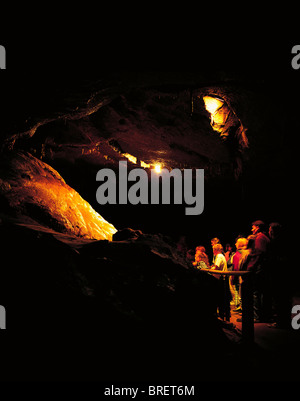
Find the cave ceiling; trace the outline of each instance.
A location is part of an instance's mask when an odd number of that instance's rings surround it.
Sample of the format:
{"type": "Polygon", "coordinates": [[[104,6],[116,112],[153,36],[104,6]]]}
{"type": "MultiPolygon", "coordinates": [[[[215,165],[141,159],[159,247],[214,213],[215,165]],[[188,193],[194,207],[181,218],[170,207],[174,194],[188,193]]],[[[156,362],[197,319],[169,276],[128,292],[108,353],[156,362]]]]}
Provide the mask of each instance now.
{"type": "Polygon", "coordinates": [[[265,101],[262,91],[250,90],[246,83],[221,83],[207,86],[207,80],[201,76],[189,76],[159,77],[149,74],[135,79],[126,77],[89,82],[73,87],[71,91],[61,90],[55,103],[52,93],[43,93],[40,104],[37,96],[33,109],[29,109],[26,118],[14,120],[15,126],[8,126],[4,132],[4,147],[25,150],[49,163],[61,160],[72,163],[83,162],[99,167],[104,166],[115,167],[119,160],[126,158],[132,163],[144,166],[159,163],[168,169],[179,168],[205,168],[207,177],[239,175],[238,169],[242,169],[242,159],[246,160],[259,132],[263,127],[263,115],[265,111],[262,105],[265,101]],[[207,95],[220,98],[224,101],[223,107],[217,112],[219,121],[206,110],[203,98],[207,95]],[[259,117],[253,122],[252,115],[259,117]],[[41,109],[45,101],[45,110],[41,109]],[[57,109],[51,109],[53,103],[57,109]]]}
{"type": "MultiPolygon", "coordinates": [[[[275,107],[269,100],[270,95],[261,80],[241,79],[222,75],[208,76],[202,73],[169,73],[148,72],[139,74],[127,73],[113,74],[96,79],[60,82],[53,87],[40,85],[28,86],[12,95],[14,108],[9,107],[2,125],[2,152],[23,152],[49,165],[60,173],[64,180],[95,207],[95,177],[98,170],[105,167],[117,170],[119,161],[128,160],[128,168],[140,167],[148,171],[157,164],[168,169],[204,169],[206,186],[212,199],[219,193],[218,185],[227,186],[229,191],[236,191],[237,202],[245,200],[245,187],[252,200],[254,186],[265,187],[268,177],[282,174],[282,168],[287,159],[282,122],[285,114],[280,115],[280,98],[275,107]],[[279,159],[275,155],[279,148],[282,153],[279,159]],[[209,107],[207,100],[213,101],[209,107]]],[[[223,214],[230,203],[216,202],[223,214]]]]}

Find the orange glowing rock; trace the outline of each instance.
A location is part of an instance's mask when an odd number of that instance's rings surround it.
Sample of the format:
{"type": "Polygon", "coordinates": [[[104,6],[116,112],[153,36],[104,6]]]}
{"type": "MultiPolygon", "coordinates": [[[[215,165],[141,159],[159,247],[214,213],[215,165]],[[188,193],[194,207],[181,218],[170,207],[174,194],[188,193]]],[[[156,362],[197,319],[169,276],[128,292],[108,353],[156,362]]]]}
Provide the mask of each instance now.
{"type": "Polygon", "coordinates": [[[5,198],[9,209],[16,215],[20,215],[27,216],[39,223],[56,231],[75,235],[82,238],[102,240],[112,240],[113,234],[117,232],[114,226],[108,222],[98,213],[72,188],[65,182],[58,172],[48,165],[29,154],[19,153],[11,155],[1,162],[0,171],[1,169],[0,190],[0,195],[5,198]]]}
{"type": "Polygon", "coordinates": [[[213,114],[223,106],[224,102],[220,99],[214,97],[208,96],[204,96],[203,98],[205,105],[206,109],[209,113],[213,114]]]}

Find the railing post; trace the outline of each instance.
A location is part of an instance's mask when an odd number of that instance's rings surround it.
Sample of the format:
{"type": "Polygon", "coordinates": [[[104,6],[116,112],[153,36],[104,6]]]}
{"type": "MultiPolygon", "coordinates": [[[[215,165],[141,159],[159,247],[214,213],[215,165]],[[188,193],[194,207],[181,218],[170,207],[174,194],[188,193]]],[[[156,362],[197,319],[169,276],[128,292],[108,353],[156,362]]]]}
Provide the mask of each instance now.
{"type": "Polygon", "coordinates": [[[225,320],[229,322],[230,320],[230,309],[229,290],[229,281],[228,276],[222,275],[223,281],[223,294],[224,310],[224,314],[225,320]]]}
{"type": "Polygon", "coordinates": [[[226,292],[228,289],[226,285],[226,281],[230,275],[237,276],[241,276],[242,278],[241,290],[242,304],[242,335],[243,339],[249,343],[254,342],[254,322],[253,299],[253,274],[248,271],[233,272],[225,271],[221,271],[214,269],[202,269],[211,274],[220,274],[221,276],[220,280],[222,280],[223,298],[224,305],[223,310],[223,314],[222,318],[230,321],[230,304],[227,312],[226,309],[226,292]]]}
{"type": "Polygon", "coordinates": [[[242,308],[242,335],[244,340],[248,342],[254,342],[254,325],[253,302],[253,281],[252,272],[243,277],[243,280],[241,286],[242,308]]]}

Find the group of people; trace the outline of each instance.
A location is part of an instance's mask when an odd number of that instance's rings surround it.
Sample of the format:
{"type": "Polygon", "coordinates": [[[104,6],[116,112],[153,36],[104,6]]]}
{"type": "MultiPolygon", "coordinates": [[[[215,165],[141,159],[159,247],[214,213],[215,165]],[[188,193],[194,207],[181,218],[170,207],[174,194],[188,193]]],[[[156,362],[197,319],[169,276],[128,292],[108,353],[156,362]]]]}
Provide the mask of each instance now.
{"type": "MultiPolygon", "coordinates": [[[[212,263],[209,263],[209,259],[204,246],[198,246],[195,251],[195,255],[192,265],[198,269],[210,269],[220,271],[247,271],[252,272],[251,278],[253,287],[253,300],[254,322],[273,322],[273,326],[282,327],[290,326],[290,302],[289,285],[286,275],[282,274],[282,270],[286,264],[286,254],[285,250],[282,226],[278,223],[274,222],[269,225],[268,232],[265,231],[265,223],[260,220],[252,222],[251,235],[246,237],[240,236],[236,239],[235,246],[235,250],[228,243],[224,249],[218,238],[213,238],[211,242],[213,254],[212,263]]],[[[241,289],[246,280],[249,280],[248,275],[242,277],[238,275],[232,275],[228,281],[230,293],[231,303],[234,307],[236,312],[242,311],[241,289]]],[[[213,274],[216,279],[220,280],[221,274],[213,274]]],[[[224,309],[224,305],[219,304],[217,309],[224,309]]],[[[224,291],[224,288],[220,287],[220,291],[224,291]]]]}

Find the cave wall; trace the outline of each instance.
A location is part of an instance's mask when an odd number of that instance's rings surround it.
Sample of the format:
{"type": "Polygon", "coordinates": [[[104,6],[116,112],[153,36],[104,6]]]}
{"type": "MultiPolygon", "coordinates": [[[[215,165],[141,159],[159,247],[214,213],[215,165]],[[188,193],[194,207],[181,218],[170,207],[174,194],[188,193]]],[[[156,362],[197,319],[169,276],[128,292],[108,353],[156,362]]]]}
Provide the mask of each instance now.
{"type": "Polygon", "coordinates": [[[122,228],[130,226],[151,231],[155,219],[158,230],[196,235],[199,225],[206,237],[224,229],[228,238],[244,230],[250,220],[256,218],[289,220],[280,206],[283,202],[289,161],[288,138],[284,133],[288,124],[287,111],[278,92],[261,81],[222,79],[214,77],[209,86],[206,74],[162,74],[148,73],[135,76],[127,74],[105,80],[74,84],[69,91],[65,88],[52,99],[46,115],[41,115],[39,109],[31,108],[37,112],[28,119],[16,121],[18,128],[7,130],[4,142],[4,149],[24,150],[55,168],[72,188],[81,194],[93,208],[116,226],[122,228]],[[139,167],[141,162],[152,165],[157,162],[168,168],[203,168],[205,172],[205,212],[192,221],[185,218],[181,207],[173,207],[105,205],[100,208],[95,199],[96,188],[95,175],[100,168],[106,167],[117,170],[119,160],[126,160],[127,154],[136,157],[137,165],[129,161],[129,168],[139,167]],[[241,147],[234,130],[229,136],[222,136],[211,127],[209,114],[205,109],[202,97],[207,94],[222,98],[244,130],[247,145],[241,147]],[[235,220],[230,234],[228,226],[237,213],[242,220],[235,220]],[[277,190],[278,181],[283,187],[282,191],[277,190]],[[276,103],[270,101],[276,94],[276,103]]]}
{"type": "Polygon", "coordinates": [[[12,216],[21,220],[28,219],[59,232],[72,234],[81,238],[94,239],[101,240],[106,239],[111,240],[113,235],[117,231],[114,226],[101,217],[75,190],[68,186],[59,174],[55,170],[45,163],[29,154],[18,152],[10,152],[2,155],[0,168],[1,172],[0,189],[2,211],[12,216]]]}

